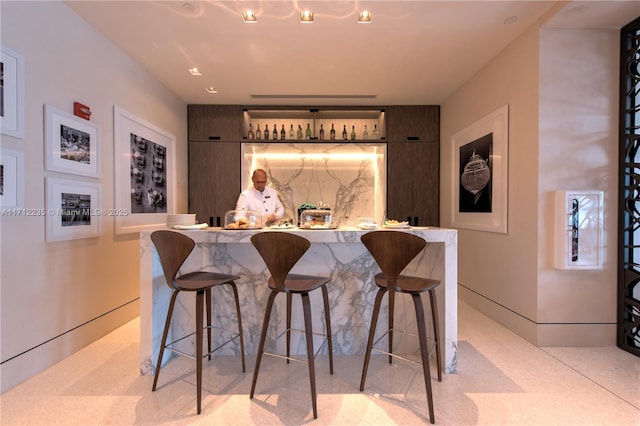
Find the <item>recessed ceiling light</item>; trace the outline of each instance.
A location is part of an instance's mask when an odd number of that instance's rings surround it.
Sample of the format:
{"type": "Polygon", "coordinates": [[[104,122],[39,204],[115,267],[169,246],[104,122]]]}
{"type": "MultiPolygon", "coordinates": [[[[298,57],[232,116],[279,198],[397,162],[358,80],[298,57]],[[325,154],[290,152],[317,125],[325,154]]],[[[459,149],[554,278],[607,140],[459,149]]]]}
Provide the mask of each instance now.
{"type": "Polygon", "coordinates": [[[213,87],[207,87],[206,90],[208,93],[212,94],[216,94],[219,92],[213,87]]]}
{"type": "Polygon", "coordinates": [[[314,21],[313,14],[311,11],[307,10],[304,11],[300,13],[300,22],[303,23],[313,23],[314,21]]]}
{"type": "Polygon", "coordinates": [[[364,10],[366,11],[361,12],[359,16],[358,23],[371,23],[372,19],[372,15],[371,12],[364,10]]]}
{"type": "Polygon", "coordinates": [[[252,10],[247,10],[242,12],[242,16],[245,23],[257,23],[257,18],[255,14],[252,10]]]}
{"type": "Polygon", "coordinates": [[[202,74],[197,67],[192,67],[194,68],[189,68],[188,70],[192,75],[197,76],[201,76],[202,74]]]}
{"type": "Polygon", "coordinates": [[[504,24],[510,24],[515,23],[518,19],[518,17],[514,15],[508,17],[504,20],[504,24]]]}

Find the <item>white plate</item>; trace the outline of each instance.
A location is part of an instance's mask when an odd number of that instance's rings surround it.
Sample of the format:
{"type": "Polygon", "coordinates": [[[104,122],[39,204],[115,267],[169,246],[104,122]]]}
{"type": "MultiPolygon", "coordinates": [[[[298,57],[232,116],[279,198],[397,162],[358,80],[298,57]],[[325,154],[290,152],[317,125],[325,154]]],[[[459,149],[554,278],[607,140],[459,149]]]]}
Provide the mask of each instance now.
{"type": "Polygon", "coordinates": [[[370,230],[377,229],[378,225],[374,223],[370,223],[364,222],[359,224],[358,223],[358,228],[365,230],[370,230]]]}
{"type": "Polygon", "coordinates": [[[208,227],[208,223],[200,223],[202,224],[188,225],[174,225],[173,227],[174,229],[183,230],[191,230],[204,229],[208,227]]]}
{"type": "Polygon", "coordinates": [[[397,224],[385,224],[384,223],[383,228],[392,229],[405,229],[410,227],[408,224],[408,222],[401,222],[397,224]]]}

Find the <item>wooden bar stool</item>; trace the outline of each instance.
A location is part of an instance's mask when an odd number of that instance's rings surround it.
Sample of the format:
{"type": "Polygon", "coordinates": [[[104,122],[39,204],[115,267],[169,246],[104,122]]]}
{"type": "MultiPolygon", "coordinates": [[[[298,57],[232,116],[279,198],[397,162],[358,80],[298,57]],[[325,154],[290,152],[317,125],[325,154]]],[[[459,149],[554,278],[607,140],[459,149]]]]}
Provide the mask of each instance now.
{"type": "Polygon", "coordinates": [[[263,354],[281,357],[283,356],[263,351],[272,308],[275,298],[279,293],[287,293],[286,344],[286,355],[287,363],[291,360],[300,360],[290,357],[290,332],[302,330],[291,330],[291,312],[292,294],[300,294],[303,306],[307,355],[312,401],[313,417],[317,418],[316,392],[313,335],[313,331],[309,292],[320,288],[323,295],[326,330],[326,340],[328,347],[330,370],[330,374],[333,374],[332,342],[328,293],[326,286],[330,278],[296,274],[291,274],[290,271],[293,267],[309,248],[310,242],[305,238],[285,232],[270,231],[256,234],[251,237],[251,241],[263,259],[271,275],[267,282],[271,292],[268,298],[256,361],[250,395],[253,398],[262,357],[263,354]]]}
{"type": "Polygon", "coordinates": [[[190,272],[177,276],[181,267],[195,246],[195,242],[191,238],[177,232],[161,230],[152,233],[151,238],[158,252],[167,284],[173,290],[166,318],[158,359],[156,365],[152,391],[156,390],[163,354],[165,349],[196,360],[197,390],[197,413],[201,414],[202,364],[202,360],[206,355],[211,361],[211,354],[239,336],[242,367],[242,371],[245,371],[244,345],[239,301],[237,288],[234,281],[238,276],[202,271],[190,272]],[[196,292],[196,315],[195,332],[176,339],[171,342],[166,342],[171,322],[172,315],[177,296],[181,291],[196,292]],[[238,332],[211,326],[211,288],[225,284],[233,288],[238,326],[238,332]],[[196,334],[196,357],[171,347],[173,344],[196,334]],[[234,334],[221,345],[212,350],[211,345],[211,328],[234,334]],[[208,352],[203,354],[203,329],[207,330],[208,352]],[[203,310],[206,306],[206,316],[207,324],[203,328],[203,310]]]}
{"type": "MultiPolygon", "coordinates": [[[[375,231],[362,235],[361,240],[383,272],[376,274],[374,280],[376,285],[379,289],[376,295],[361,381],[360,390],[363,392],[372,349],[387,354],[391,365],[393,357],[407,359],[393,353],[393,336],[394,300],[396,292],[409,294],[414,302],[420,347],[422,364],[426,390],[430,422],[435,422],[429,361],[430,353],[429,342],[427,338],[424,312],[420,293],[429,292],[434,336],[433,343],[436,354],[438,374],[438,380],[442,381],[441,370],[442,372],[437,306],[435,288],[440,284],[439,280],[403,275],[401,273],[411,260],[417,256],[427,244],[425,240],[418,236],[400,231],[375,231]],[[389,318],[387,331],[374,343],[374,338],[382,299],[387,290],[389,294],[389,318]],[[373,346],[388,334],[388,353],[373,346]]],[[[411,334],[401,330],[396,331],[411,334]]]]}

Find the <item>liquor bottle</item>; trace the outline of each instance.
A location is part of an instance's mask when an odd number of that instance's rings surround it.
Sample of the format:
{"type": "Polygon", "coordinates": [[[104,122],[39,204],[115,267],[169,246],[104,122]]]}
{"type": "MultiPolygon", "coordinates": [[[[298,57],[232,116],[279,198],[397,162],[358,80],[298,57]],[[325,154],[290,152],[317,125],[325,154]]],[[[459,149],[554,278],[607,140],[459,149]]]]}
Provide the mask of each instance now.
{"type": "Polygon", "coordinates": [[[276,125],[274,122],[273,135],[273,140],[276,141],[278,140],[278,134],[276,125]]]}
{"type": "Polygon", "coordinates": [[[302,130],[301,125],[298,125],[297,134],[297,138],[298,140],[302,140],[302,130]]]}
{"type": "Polygon", "coordinates": [[[248,133],[248,139],[250,140],[254,140],[255,138],[255,134],[251,123],[250,122],[248,133]]]}
{"type": "Polygon", "coordinates": [[[363,138],[364,140],[368,139],[369,134],[368,133],[367,125],[364,126],[363,134],[363,138]]]}
{"type": "Polygon", "coordinates": [[[334,124],[332,123],[330,131],[330,140],[335,140],[336,134],[336,132],[334,128],[334,124]]]}
{"type": "Polygon", "coordinates": [[[373,139],[379,139],[379,133],[377,128],[377,124],[374,124],[373,137],[373,139]]]}
{"type": "Polygon", "coordinates": [[[305,132],[305,136],[306,140],[311,140],[311,137],[312,133],[310,128],[310,124],[308,122],[305,132]]]}
{"type": "Polygon", "coordinates": [[[256,132],[256,138],[257,140],[261,140],[262,138],[262,134],[260,129],[260,125],[258,124],[256,132]]]}
{"type": "Polygon", "coordinates": [[[293,124],[291,124],[289,132],[289,139],[293,140],[294,138],[295,140],[295,134],[293,126],[293,124]]]}
{"type": "Polygon", "coordinates": [[[351,140],[356,140],[356,134],[355,127],[353,124],[351,134],[351,140]]]}
{"type": "Polygon", "coordinates": [[[280,138],[281,140],[285,140],[286,138],[286,133],[285,128],[283,123],[281,129],[280,134],[280,138]]]}
{"type": "Polygon", "coordinates": [[[323,125],[322,123],[319,131],[319,140],[324,140],[324,130],[323,125]]]}
{"type": "Polygon", "coordinates": [[[270,136],[270,132],[269,131],[267,123],[265,126],[264,134],[264,138],[265,140],[269,140],[270,136]]]}
{"type": "Polygon", "coordinates": [[[343,140],[347,140],[348,138],[346,129],[346,125],[343,126],[342,138],[343,140]]]}

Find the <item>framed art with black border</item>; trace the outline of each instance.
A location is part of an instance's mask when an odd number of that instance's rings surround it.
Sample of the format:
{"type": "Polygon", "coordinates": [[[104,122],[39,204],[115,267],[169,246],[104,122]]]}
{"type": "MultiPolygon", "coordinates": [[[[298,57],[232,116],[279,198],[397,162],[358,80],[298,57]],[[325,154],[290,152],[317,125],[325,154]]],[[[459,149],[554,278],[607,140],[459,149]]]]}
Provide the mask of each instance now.
{"type": "Polygon", "coordinates": [[[91,182],[51,177],[46,177],[46,241],[49,242],[98,237],[100,230],[101,211],[100,204],[100,185],[96,182],[91,182]]]}
{"type": "Polygon", "coordinates": [[[45,121],[45,166],[46,170],[79,175],[95,178],[100,177],[100,126],[90,121],[79,118],[71,114],[49,105],[44,105],[45,121]]]}
{"type": "Polygon", "coordinates": [[[24,172],[24,152],[3,148],[0,151],[0,205],[3,215],[12,213],[6,211],[13,209],[22,209],[24,206],[25,177],[24,172]]]}
{"type": "Polygon", "coordinates": [[[508,105],[505,105],[452,136],[453,162],[452,185],[453,189],[452,206],[452,227],[507,234],[508,160],[508,105]]]}
{"type": "Polygon", "coordinates": [[[24,91],[25,85],[24,80],[25,76],[24,61],[24,57],[20,54],[7,47],[2,44],[0,59],[0,74],[2,77],[0,87],[0,128],[2,134],[19,138],[24,138],[25,128],[25,95],[24,91]]]}
{"type": "Polygon", "coordinates": [[[175,212],[175,136],[117,106],[114,106],[115,205],[116,211],[126,211],[130,214],[115,216],[115,234],[133,233],[149,229],[155,229],[166,226],[167,215],[175,212]]]}

